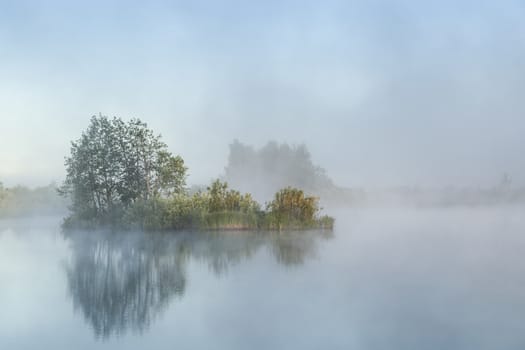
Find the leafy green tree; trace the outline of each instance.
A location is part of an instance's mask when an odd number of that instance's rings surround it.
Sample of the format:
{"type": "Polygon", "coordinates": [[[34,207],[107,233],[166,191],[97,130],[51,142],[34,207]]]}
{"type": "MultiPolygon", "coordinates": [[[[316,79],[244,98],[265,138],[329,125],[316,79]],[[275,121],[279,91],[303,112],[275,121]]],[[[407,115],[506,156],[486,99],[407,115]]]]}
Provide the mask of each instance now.
{"type": "Polygon", "coordinates": [[[126,209],[137,201],[146,201],[152,198],[183,192],[187,170],[181,157],[172,155],[159,135],[155,135],[144,122],[134,119],[126,123],[120,118],[110,118],[100,115],[91,117],[90,124],[77,141],[72,142],[70,155],[65,161],[67,176],[60,193],[70,197],[72,214],[68,223],[92,226],[103,224],[113,224],[121,220],[126,209]]]}

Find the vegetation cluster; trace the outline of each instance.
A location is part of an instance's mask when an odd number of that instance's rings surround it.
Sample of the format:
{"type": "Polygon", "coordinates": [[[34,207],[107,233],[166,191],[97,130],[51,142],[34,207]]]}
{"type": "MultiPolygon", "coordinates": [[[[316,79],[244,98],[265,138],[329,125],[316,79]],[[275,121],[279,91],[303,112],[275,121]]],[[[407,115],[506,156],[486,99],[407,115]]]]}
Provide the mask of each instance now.
{"type": "Polygon", "coordinates": [[[186,187],[186,176],[187,170],[181,157],[172,155],[159,135],[155,135],[144,123],[137,119],[125,122],[118,118],[108,118],[104,116],[93,116],[87,130],[83,132],[80,139],[72,143],[70,156],[65,161],[67,176],[60,192],[71,199],[71,214],[64,222],[65,227],[92,228],[106,226],[134,229],[157,230],[180,229],[269,229],[273,230],[321,228],[332,229],[333,218],[321,217],[318,198],[306,195],[302,190],[289,187],[283,188],[275,194],[274,199],[263,208],[251,195],[229,188],[227,183],[217,180],[204,190],[190,194],[186,187]]]}
{"type": "Polygon", "coordinates": [[[248,194],[242,194],[238,191],[229,188],[226,182],[216,180],[204,191],[198,191],[192,195],[182,194],[165,197],[158,196],[146,201],[137,201],[131,206],[126,214],[122,223],[125,227],[151,230],[186,229],[184,228],[211,230],[222,229],[237,230],[252,229],[272,230],[295,229],[311,229],[315,228],[332,229],[334,221],[331,217],[319,215],[318,198],[306,196],[302,190],[289,187],[279,191],[271,202],[267,204],[265,209],[248,194]]]}
{"type": "Polygon", "coordinates": [[[22,186],[17,186],[6,188],[0,181],[0,218],[33,215],[52,215],[61,214],[65,212],[67,208],[66,200],[58,195],[56,185],[52,184],[45,186],[32,189],[22,186]]]}

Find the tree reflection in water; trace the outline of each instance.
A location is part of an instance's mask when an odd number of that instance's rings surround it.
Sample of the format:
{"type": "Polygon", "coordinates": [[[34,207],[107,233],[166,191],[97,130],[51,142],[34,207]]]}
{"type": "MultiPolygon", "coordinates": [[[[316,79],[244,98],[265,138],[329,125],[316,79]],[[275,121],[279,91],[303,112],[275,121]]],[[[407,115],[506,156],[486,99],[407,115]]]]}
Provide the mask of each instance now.
{"type": "Polygon", "coordinates": [[[164,235],[151,235],[131,234],[130,235],[79,233],[69,237],[73,245],[73,254],[72,261],[66,269],[69,288],[75,308],[80,309],[97,337],[106,338],[114,334],[121,334],[129,328],[140,333],[147,328],[151,322],[168,304],[174,297],[183,295],[187,283],[184,270],[185,258],[177,238],[164,235]]]}
{"type": "Polygon", "coordinates": [[[229,268],[251,258],[263,247],[267,247],[280,265],[300,265],[310,258],[315,257],[318,240],[331,237],[325,233],[315,232],[272,233],[237,232],[181,233],[108,233],[78,232],[66,235],[72,246],[72,256],[66,267],[68,286],[75,310],[80,310],[86,321],[92,328],[96,337],[104,339],[130,331],[140,333],[148,329],[150,325],[175,298],[183,296],[186,288],[186,265],[189,259],[205,263],[215,275],[221,275],[227,272],[229,268]]]}
{"type": "Polygon", "coordinates": [[[317,249],[317,239],[321,238],[328,239],[332,238],[333,233],[330,231],[317,231],[299,232],[295,231],[286,234],[274,233],[269,236],[271,242],[270,247],[273,254],[277,262],[286,266],[292,266],[301,265],[305,263],[307,259],[311,259],[316,257],[317,249]]]}

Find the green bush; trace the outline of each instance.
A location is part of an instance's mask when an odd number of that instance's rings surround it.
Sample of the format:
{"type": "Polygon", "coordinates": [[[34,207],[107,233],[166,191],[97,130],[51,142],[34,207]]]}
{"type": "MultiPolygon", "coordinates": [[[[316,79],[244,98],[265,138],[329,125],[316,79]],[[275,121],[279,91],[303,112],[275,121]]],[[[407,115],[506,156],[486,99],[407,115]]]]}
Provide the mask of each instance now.
{"type": "Polygon", "coordinates": [[[302,190],[294,188],[288,187],[277,192],[274,197],[273,201],[268,204],[267,225],[269,229],[292,229],[313,228],[319,226],[317,217],[319,212],[318,199],[315,197],[306,196],[302,190]]]}
{"type": "Polygon", "coordinates": [[[147,200],[136,201],[124,211],[122,223],[115,222],[122,227],[149,230],[162,230],[193,229],[208,230],[231,229],[235,230],[260,229],[271,230],[294,229],[307,229],[316,228],[329,229],[333,228],[334,219],[327,216],[318,217],[319,210],[317,198],[305,196],[303,191],[292,188],[286,188],[276,193],[274,200],[268,204],[266,211],[261,210],[259,204],[251,198],[250,194],[241,194],[237,191],[227,189],[228,185],[217,180],[212,183],[205,191],[199,191],[191,195],[182,194],[172,195],[168,197],[154,197],[147,200]]]}

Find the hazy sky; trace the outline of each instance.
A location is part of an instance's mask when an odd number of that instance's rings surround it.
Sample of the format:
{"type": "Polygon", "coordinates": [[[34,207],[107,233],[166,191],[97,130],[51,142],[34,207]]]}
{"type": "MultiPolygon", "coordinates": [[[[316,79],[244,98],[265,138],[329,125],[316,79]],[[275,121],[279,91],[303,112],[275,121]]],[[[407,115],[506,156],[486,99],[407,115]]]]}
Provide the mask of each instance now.
{"type": "Polygon", "coordinates": [[[324,167],[336,183],[349,186],[429,185],[489,185],[498,182],[503,172],[508,171],[516,184],[525,185],[525,4],[520,1],[171,1],[160,2],[146,1],[0,1],[0,182],[9,183],[43,184],[64,178],[63,159],[69,150],[69,141],[77,138],[93,114],[141,118],[162,135],[172,151],[183,156],[190,168],[190,183],[205,182],[224,171],[229,143],[234,139],[259,146],[272,139],[282,142],[307,143],[315,162],[324,167]]]}

